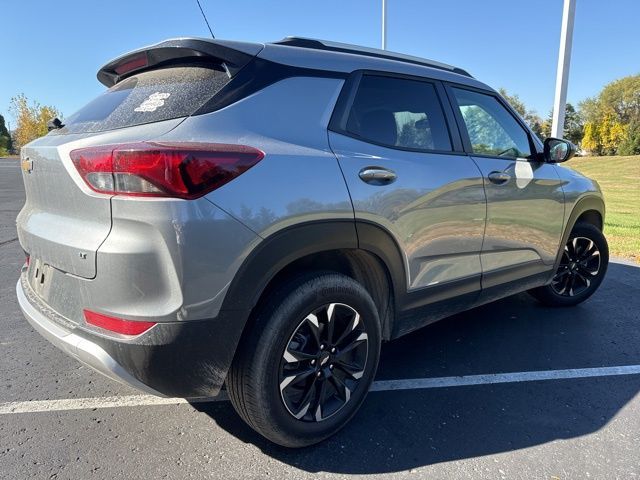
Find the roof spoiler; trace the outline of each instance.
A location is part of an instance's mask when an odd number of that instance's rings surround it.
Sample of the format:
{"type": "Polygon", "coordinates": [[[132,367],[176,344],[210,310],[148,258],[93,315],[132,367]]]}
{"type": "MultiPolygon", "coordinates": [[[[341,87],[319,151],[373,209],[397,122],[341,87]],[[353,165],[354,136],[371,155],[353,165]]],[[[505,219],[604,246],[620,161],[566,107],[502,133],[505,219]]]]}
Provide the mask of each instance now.
{"type": "Polygon", "coordinates": [[[111,87],[126,78],[140,71],[147,70],[182,60],[211,58],[224,63],[232,77],[264,48],[264,44],[192,38],[179,38],[168,40],[130,52],[111,61],[102,67],[97,74],[98,80],[107,87],[111,87]]]}

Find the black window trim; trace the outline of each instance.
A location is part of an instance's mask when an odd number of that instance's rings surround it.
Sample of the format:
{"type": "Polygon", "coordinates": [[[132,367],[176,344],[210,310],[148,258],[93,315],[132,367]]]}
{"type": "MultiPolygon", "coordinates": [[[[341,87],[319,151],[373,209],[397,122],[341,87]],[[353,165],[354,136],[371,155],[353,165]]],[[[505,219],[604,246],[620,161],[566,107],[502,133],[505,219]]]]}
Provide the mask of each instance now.
{"type": "Polygon", "coordinates": [[[328,126],[328,130],[369,144],[400,151],[435,154],[458,155],[465,152],[461,137],[454,114],[442,81],[433,78],[386,71],[370,70],[354,70],[346,80],[340,93],[328,126]],[[442,110],[451,145],[451,150],[424,149],[389,145],[371,140],[350,132],[345,127],[361,81],[364,75],[368,76],[389,77],[404,80],[418,81],[431,84],[435,90],[437,98],[442,110]]]}
{"type": "Polygon", "coordinates": [[[526,134],[532,154],[525,160],[532,161],[536,161],[539,153],[541,153],[538,143],[533,140],[534,134],[529,127],[506,101],[498,93],[494,91],[451,82],[443,82],[446,93],[455,118],[462,141],[464,152],[469,155],[474,157],[498,159],[502,160],[511,161],[525,157],[509,156],[499,156],[487,154],[474,153],[468,132],[457,102],[453,88],[462,89],[490,96],[496,99],[508,112],[524,130],[526,134]]]}

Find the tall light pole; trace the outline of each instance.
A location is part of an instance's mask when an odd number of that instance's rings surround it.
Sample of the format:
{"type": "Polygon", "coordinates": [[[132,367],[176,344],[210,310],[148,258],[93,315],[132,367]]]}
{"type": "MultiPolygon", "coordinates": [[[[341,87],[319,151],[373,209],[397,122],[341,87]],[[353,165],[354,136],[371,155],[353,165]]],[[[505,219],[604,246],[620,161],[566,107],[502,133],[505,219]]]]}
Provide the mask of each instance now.
{"type": "Polygon", "coordinates": [[[558,138],[563,137],[567,91],[572,45],[576,0],[564,0],[563,14],[557,70],[556,85],[552,121],[552,129],[551,136],[558,138]]]}
{"type": "Polygon", "coordinates": [[[386,24],[387,20],[387,7],[386,0],[382,0],[382,27],[381,38],[382,36],[381,45],[382,50],[386,50],[387,46],[387,28],[386,24]]]}

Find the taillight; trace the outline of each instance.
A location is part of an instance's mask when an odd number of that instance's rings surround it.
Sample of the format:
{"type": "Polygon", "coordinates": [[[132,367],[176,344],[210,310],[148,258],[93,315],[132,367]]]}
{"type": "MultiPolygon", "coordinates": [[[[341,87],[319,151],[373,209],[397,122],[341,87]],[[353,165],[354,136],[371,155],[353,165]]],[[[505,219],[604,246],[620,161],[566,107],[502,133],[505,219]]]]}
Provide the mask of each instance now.
{"type": "Polygon", "coordinates": [[[97,192],[118,195],[165,197],[174,197],[186,199],[197,198],[229,182],[256,164],[264,157],[264,153],[254,148],[240,145],[188,143],[172,144],[143,142],[131,144],[92,147],[74,150],[70,154],[72,160],[83,179],[91,189],[97,192]]]}
{"type": "Polygon", "coordinates": [[[156,324],[154,322],[126,320],[101,314],[85,309],[83,312],[87,323],[113,332],[125,335],[138,335],[144,333],[156,324]]]}

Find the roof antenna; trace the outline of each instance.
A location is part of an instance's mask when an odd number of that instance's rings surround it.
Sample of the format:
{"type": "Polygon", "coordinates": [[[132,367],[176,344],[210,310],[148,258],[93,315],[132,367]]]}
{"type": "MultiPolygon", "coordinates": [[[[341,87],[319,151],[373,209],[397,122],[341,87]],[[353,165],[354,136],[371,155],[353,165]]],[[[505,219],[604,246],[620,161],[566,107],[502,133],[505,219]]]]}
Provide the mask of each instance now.
{"type": "Polygon", "coordinates": [[[197,3],[201,13],[205,21],[208,28],[213,39],[215,39],[215,37],[209,23],[201,5],[199,0],[196,0],[197,3]]]}

